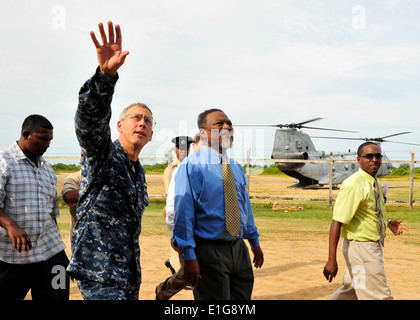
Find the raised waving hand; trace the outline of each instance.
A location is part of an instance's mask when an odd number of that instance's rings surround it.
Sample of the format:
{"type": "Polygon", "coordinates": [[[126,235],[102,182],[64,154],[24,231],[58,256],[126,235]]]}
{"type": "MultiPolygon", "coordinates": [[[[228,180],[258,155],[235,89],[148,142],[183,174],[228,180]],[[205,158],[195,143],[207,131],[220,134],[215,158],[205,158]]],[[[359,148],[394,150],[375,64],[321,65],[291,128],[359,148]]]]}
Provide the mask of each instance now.
{"type": "Polygon", "coordinates": [[[115,26],[115,33],[114,28],[112,21],[108,21],[107,25],[108,27],[108,38],[104,29],[104,25],[101,23],[98,24],[99,29],[99,33],[102,41],[102,46],[99,42],[96,37],[94,32],[92,30],[90,33],[92,40],[96,48],[99,65],[102,73],[111,77],[115,76],[118,70],[124,63],[126,56],[130,53],[127,51],[122,51],[122,38],[120,26],[117,23],[115,26]]]}

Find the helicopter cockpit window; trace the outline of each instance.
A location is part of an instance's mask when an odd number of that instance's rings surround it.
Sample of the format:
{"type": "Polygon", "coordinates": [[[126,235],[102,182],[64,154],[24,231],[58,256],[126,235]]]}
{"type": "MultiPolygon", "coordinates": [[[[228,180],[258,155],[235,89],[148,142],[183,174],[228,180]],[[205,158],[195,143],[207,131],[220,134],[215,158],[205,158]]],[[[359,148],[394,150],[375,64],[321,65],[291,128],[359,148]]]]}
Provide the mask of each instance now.
{"type": "Polygon", "coordinates": [[[296,149],[301,150],[302,148],[302,142],[300,141],[296,141],[296,149]]]}

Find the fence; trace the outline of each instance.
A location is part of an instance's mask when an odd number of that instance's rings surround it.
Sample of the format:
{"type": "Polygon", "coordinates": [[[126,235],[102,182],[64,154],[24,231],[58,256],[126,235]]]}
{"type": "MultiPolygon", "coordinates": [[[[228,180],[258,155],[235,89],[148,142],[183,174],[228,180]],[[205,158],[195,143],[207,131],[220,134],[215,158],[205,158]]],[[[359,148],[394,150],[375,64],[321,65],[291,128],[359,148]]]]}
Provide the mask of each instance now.
{"type": "MultiPolygon", "coordinates": [[[[335,177],[339,175],[342,167],[352,168],[354,172],[357,171],[357,160],[335,160],[331,154],[330,160],[302,160],[280,159],[251,159],[248,155],[248,159],[234,159],[243,164],[249,186],[249,195],[251,199],[259,200],[263,199],[275,201],[287,200],[296,201],[327,201],[331,207],[338,193],[339,185],[334,183],[335,177]],[[324,172],[327,170],[328,180],[326,184],[301,188],[293,188],[296,184],[296,179],[282,174],[262,174],[265,165],[277,163],[275,162],[302,164],[306,165],[313,164],[313,168],[318,168],[324,172]]],[[[410,161],[400,161],[382,160],[382,167],[387,166],[406,164],[410,164],[410,176],[385,176],[380,178],[383,185],[386,185],[387,191],[387,203],[408,203],[410,211],[413,207],[413,203],[420,203],[420,182],[414,178],[414,171],[415,165],[420,163],[414,160],[414,153],[410,161]]],[[[161,174],[147,174],[148,193],[150,197],[166,197],[163,182],[163,178],[161,174]]],[[[147,159],[141,159],[142,163],[147,159]]]]}

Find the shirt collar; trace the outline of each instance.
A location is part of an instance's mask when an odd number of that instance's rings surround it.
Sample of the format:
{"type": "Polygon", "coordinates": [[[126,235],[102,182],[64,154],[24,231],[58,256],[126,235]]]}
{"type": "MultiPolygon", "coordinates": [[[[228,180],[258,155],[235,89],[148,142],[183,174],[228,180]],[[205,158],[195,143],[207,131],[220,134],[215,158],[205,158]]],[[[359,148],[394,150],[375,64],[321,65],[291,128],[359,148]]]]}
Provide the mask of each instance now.
{"type": "Polygon", "coordinates": [[[364,169],[359,168],[359,174],[371,184],[374,185],[376,179],[370,175],[370,174],[363,170],[364,169]]]}
{"type": "MultiPolygon", "coordinates": [[[[32,161],[28,158],[26,156],[16,141],[11,147],[12,152],[14,153],[14,158],[15,156],[16,160],[24,160],[26,159],[32,163],[32,161]]],[[[45,162],[45,160],[43,156],[37,156],[38,166],[38,167],[42,167],[45,162]]]]}
{"type": "MultiPolygon", "coordinates": [[[[204,156],[205,154],[208,160],[209,158],[210,162],[210,163],[217,164],[221,164],[222,162],[222,154],[221,154],[217,151],[205,145],[204,144],[201,150],[200,150],[204,156]]],[[[227,154],[225,152],[225,155],[229,163],[231,163],[231,160],[227,154]]]]}
{"type": "Polygon", "coordinates": [[[122,154],[124,155],[126,161],[130,161],[129,157],[126,150],[123,147],[118,139],[117,138],[114,142],[114,146],[115,145],[117,150],[122,154]]]}
{"type": "Polygon", "coordinates": [[[19,146],[17,142],[17,140],[11,147],[12,152],[14,153],[14,157],[18,160],[21,160],[26,158],[26,157],[22,150],[19,146]]]}
{"type": "Polygon", "coordinates": [[[138,174],[139,174],[144,171],[143,167],[141,166],[139,158],[138,157],[137,161],[131,161],[126,151],[123,147],[118,139],[117,139],[114,141],[114,145],[118,151],[122,154],[126,163],[128,167],[135,166],[132,168],[138,170],[138,174]]]}

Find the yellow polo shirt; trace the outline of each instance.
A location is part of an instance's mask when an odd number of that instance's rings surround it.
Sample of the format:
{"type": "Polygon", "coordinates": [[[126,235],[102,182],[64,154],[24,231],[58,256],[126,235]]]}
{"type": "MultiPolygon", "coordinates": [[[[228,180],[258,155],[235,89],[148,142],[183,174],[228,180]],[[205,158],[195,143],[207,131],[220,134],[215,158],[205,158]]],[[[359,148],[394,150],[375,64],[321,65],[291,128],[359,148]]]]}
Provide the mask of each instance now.
{"type": "MultiPolygon", "coordinates": [[[[333,219],[342,223],[341,235],[349,240],[364,241],[379,241],[378,223],[374,185],[375,180],[371,175],[360,169],[344,181],[338,193],[333,212],[333,219]]],[[[379,186],[381,194],[381,204],[384,228],[384,234],[386,234],[387,220],[383,192],[383,187],[379,181],[379,186]]]]}

